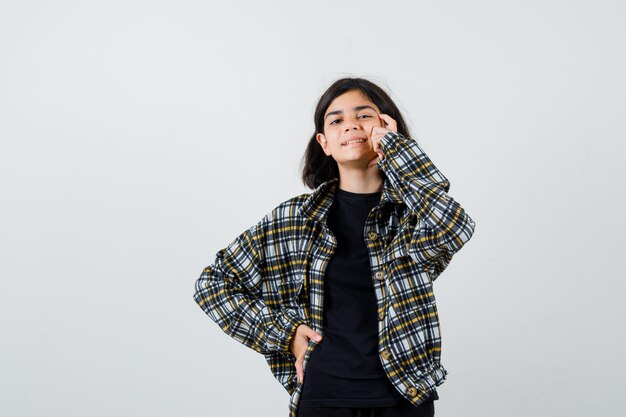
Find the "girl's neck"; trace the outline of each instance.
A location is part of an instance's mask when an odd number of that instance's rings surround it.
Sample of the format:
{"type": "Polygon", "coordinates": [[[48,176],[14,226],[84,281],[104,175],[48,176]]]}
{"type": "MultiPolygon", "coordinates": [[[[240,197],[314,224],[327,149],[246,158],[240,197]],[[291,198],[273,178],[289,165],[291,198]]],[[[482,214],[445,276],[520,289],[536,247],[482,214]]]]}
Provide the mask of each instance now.
{"type": "Polygon", "coordinates": [[[343,190],[355,193],[374,193],[382,190],[383,186],[383,177],[378,167],[375,165],[366,170],[358,169],[340,168],[339,182],[338,187],[343,190]]]}

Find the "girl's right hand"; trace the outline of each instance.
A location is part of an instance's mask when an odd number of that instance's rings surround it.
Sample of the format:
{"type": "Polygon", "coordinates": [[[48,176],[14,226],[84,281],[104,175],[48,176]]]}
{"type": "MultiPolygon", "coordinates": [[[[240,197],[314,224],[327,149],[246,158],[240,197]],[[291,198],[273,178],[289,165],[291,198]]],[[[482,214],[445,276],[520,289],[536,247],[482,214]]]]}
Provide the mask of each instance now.
{"type": "Polygon", "coordinates": [[[311,328],[304,324],[300,324],[296,330],[296,332],[291,341],[289,347],[296,358],[295,366],[296,368],[298,382],[302,383],[304,375],[303,366],[304,357],[308,347],[309,341],[312,339],[318,342],[322,340],[322,336],[311,328]]]}

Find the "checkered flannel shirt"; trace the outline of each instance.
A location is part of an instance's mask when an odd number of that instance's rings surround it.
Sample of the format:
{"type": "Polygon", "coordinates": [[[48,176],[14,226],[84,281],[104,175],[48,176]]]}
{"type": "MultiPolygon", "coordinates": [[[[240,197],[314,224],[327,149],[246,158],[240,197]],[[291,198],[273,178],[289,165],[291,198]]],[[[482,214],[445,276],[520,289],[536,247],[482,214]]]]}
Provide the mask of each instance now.
{"type": "MultiPolygon", "coordinates": [[[[443,383],[448,373],[440,363],[441,343],[439,320],[432,284],[449,264],[453,256],[474,235],[475,223],[455,199],[449,195],[449,181],[435,166],[416,141],[396,132],[387,132],[380,142],[384,157],[376,162],[383,175],[383,187],[379,204],[370,212],[364,227],[364,238],[369,255],[378,313],[379,359],[391,383],[406,399],[417,406],[427,398],[435,387],[443,383]]],[[[228,335],[264,356],[274,376],[290,394],[289,417],[296,417],[302,385],[296,378],[295,357],[289,349],[289,343],[299,324],[303,323],[323,335],[322,315],[324,270],[337,245],[336,239],[327,225],[327,215],[339,180],[335,178],[320,185],[310,193],[302,194],[283,202],[218,252],[213,263],[204,269],[195,284],[194,300],[211,319],[228,335]]],[[[305,370],[311,352],[319,342],[310,340],[304,359],[305,370]]]]}

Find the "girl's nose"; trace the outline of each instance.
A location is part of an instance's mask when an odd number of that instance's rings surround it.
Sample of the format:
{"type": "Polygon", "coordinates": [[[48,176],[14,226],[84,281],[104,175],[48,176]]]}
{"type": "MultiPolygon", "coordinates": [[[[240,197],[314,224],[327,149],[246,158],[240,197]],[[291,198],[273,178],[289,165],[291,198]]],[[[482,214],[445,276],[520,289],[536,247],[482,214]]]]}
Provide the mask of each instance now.
{"type": "Polygon", "coordinates": [[[349,118],[346,122],[345,127],[346,131],[349,131],[350,129],[357,130],[359,129],[359,124],[356,120],[350,119],[349,118]]]}

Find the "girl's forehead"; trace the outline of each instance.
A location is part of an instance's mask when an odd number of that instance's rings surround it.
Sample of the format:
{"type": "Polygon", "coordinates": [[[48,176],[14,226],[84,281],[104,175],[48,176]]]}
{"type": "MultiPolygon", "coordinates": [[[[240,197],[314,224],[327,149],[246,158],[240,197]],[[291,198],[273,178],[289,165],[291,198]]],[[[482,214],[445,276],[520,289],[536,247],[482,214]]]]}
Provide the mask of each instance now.
{"type": "Polygon", "coordinates": [[[375,111],[379,111],[377,106],[365,95],[362,92],[358,91],[358,93],[352,92],[347,92],[335,98],[327,108],[326,114],[349,111],[357,111],[365,109],[370,109],[375,111]]]}

